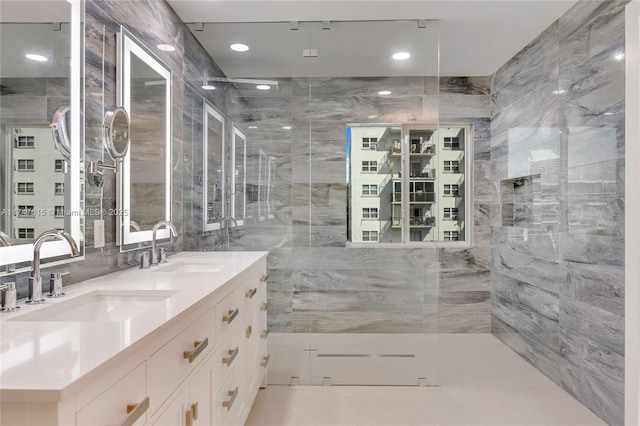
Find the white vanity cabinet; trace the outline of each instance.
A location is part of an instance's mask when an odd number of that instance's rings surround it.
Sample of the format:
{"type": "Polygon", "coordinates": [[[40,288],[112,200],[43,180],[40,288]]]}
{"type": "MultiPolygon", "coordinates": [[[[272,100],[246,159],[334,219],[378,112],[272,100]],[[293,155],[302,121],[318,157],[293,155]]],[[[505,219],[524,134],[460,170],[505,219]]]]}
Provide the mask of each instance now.
{"type": "MultiPolygon", "coordinates": [[[[262,256],[231,277],[209,294],[205,295],[179,314],[112,357],[58,393],[59,398],[48,396],[41,402],[33,401],[27,391],[22,392],[26,401],[20,401],[16,394],[0,401],[0,426],[43,425],[86,426],[101,425],[138,425],[171,426],[240,425],[245,423],[260,386],[266,384],[266,370],[264,360],[266,353],[266,310],[266,257],[262,256]]],[[[182,286],[191,285],[183,281],[182,286]]]]}

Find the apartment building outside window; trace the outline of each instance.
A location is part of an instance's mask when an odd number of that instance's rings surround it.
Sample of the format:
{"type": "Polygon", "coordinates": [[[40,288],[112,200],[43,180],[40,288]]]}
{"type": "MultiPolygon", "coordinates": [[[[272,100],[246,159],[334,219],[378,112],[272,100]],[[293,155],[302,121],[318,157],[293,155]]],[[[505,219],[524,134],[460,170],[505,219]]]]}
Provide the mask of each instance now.
{"type": "Polygon", "coordinates": [[[20,159],[19,158],[17,167],[18,171],[35,171],[35,161],[32,159],[20,159]]]}
{"type": "Polygon", "coordinates": [[[35,229],[33,228],[18,228],[18,238],[21,239],[33,239],[35,236],[35,229]]]}
{"type": "Polygon", "coordinates": [[[377,196],[378,194],[378,186],[374,184],[363,184],[362,187],[362,195],[365,196],[377,196]]]}
{"type": "Polygon", "coordinates": [[[56,159],[54,165],[54,171],[57,172],[64,172],[65,167],[65,163],[64,160],[60,159],[56,159]]]}
{"type": "Polygon", "coordinates": [[[14,147],[19,149],[26,148],[34,148],[35,138],[34,136],[27,136],[17,135],[14,140],[14,147]]]}
{"type": "Polygon", "coordinates": [[[64,215],[64,209],[65,209],[64,205],[56,205],[54,208],[54,213],[55,217],[63,217],[64,215]]]}
{"type": "Polygon", "coordinates": [[[35,215],[34,206],[32,205],[18,205],[17,213],[18,217],[27,217],[25,218],[34,217],[35,215]]]}
{"type": "Polygon", "coordinates": [[[378,138],[370,137],[363,137],[362,140],[362,148],[365,149],[376,150],[377,146],[378,138]]]}
{"type": "Polygon", "coordinates": [[[57,182],[55,183],[54,184],[54,194],[56,195],[60,195],[64,194],[64,183],[57,182]]]}
{"type": "Polygon", "coordinates": [[[467,194],[464,185],[472,185],[471,181],[473,142],[471,125],[387,124],[367,124],[349,124],[348,135],[348,182],[350,189],[348,199],[348,244],[361,242],[387,244],[459,242],[451,246],[471,246],[473,233],[472,193],[467,194]],[[376,142],[376,151],[370,150],[372,141],[376,142]],[[376,233],[376,239],[372,238],[372,232],[376,233]]]}
{"type": "Polygon", "coordinates": [[[378,165],[377,161],[362,161],[362,172],[377,172],[378,168],[378,165]]]}
{"type": "Polygon", "coordinates": [[[20,194],[33,194],[34,192],[34,183],[30,182],[18,182],[17,185],[17,193],[20,194]]]}

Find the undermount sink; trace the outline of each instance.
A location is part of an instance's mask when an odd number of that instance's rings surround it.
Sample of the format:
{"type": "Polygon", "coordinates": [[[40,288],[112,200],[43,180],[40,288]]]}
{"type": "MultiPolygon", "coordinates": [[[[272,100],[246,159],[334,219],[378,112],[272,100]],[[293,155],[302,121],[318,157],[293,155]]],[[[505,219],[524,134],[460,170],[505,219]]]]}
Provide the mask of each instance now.
{"type": "Polygon", "coordinates": [[[195,273],[211,273],[218,272],[229,266],[229,264],[222,263],[200,262],[179,262],[154,269],[155,272],[172,272],[195,273]]]}
{"type": "Polygon", "coordinates": [[[164,301],[178,291],[152,290],[98,290],[87,294],[46,306],[39,310],[12,318],[13,321],[48,321],[87,322],[120,322],[126,320],[143,311],[164,301]]]}

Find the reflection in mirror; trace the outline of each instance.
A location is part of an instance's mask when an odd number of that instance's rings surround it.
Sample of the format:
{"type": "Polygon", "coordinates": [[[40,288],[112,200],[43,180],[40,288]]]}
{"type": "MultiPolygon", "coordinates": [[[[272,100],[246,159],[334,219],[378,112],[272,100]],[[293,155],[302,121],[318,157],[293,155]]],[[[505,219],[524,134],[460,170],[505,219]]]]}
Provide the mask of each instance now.
{"type": "Polygon", "coordinates": [[[238,226],[242,226],[244,223],[246,201],[245,203],[246,171],[246,136],[234,124],[233,128],[232,143],[234,155],[232,160],[233,164],[232,186],[233,192],[231,201],[232,205],[231,211],[233,212],[232,216],[235,220],[238,226]]]}
{"type": "Polygon", "coordinates": [[[224,144],[225,126],[224,117],[208,103],[204,102],[204,115],[203,119],[204,135],[203,155],[205,159],[204,174],[204,185],[203,189],[204,199],[204,206],[206,206],[206,211],[203,216],[204,220],[204,231],[208,231],[220,229],[222,218],[226,216],[224,207],[225,199],[224,191],[225,181],[225,177],[222,172],[224,169],[224,144]]]}
{"type": "MultiPolygon", "coordinates": [[[[0,150],[0,232],[8,236],[12,246],[0,246],[0,264],[15,263],[24,268],[33,255],[31,244],[34,238],[45,230],[60,229],[69,232],[81,248],[83,219],[81,215],[80,131],[82,58],[81,37],[82,3],[63,0],[50,0],[41,12],[35,2],[0,1],[0,103],[2,107],[0,118],[0,138],[4,147],[0,150]]],[[[68,253],[68,246],[59,240],[44,243],[41,252],[43,263],[58,261],[57,257],[68,253]]],[[[65,256],[61,263],[70,261],[65,256]]]]}
{"type": "MultiPolygon", "coordinates": [[[[118,76],[120,103],[128,113],[130,118],[130,146],[122,164],[122,173],[120,173],[121,195],[119,200],[120,222],[118,240],[123,250],[128,248],[124,245],[152,240],[152,226],[159,221],[170,220],[170,172],[171,132],[171,70],[125,29],[121,28],[119,46],[119,72],[118,76]],[[131,222],[137,223],[142,231],[137,230],[131,226],[131,222]]],[[[162,229],[157,232],[157,239],[169,238],[169,230],[162,229]]]]}

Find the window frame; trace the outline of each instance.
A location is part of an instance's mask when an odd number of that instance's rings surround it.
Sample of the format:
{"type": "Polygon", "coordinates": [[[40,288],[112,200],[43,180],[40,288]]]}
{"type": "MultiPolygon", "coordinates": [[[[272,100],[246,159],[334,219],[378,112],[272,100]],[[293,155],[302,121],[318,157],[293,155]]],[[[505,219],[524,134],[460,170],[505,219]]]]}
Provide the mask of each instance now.
{"type": "Polygon", "coordinates": [[[361,172],[364,173],[377,173],[378,171],[378,161],[376,160],[362,160],[361,168],[361,172]],[[367,166],[368,170],[365,170],[365,163],[367,163],[367,166]],[[376,168],[372,170],[373,165],[376,168]]]}
{"type": "Polygon", "coordinates": [[[378,220],[379,218],[379,208],[377,207],[362,207],[362,217],[363,219],[372,220],[378,220]]]}

